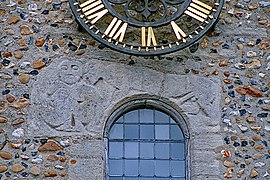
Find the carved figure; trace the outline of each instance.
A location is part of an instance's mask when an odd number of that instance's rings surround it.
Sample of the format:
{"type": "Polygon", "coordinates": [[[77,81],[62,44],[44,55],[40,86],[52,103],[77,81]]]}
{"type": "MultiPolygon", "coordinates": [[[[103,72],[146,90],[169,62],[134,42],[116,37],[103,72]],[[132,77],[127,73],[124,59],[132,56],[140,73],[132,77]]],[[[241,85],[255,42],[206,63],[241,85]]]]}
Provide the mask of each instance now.
{"type": "Polygon", "coordinates": [[[84,68],[83,64],[78,61],[65,60],[57,67],[57,78],[46,84],[46,88],[42,90],[42,106],[46,108],[45,113],[40,114],[41,118],[48,126],[52,128],[60,131],[73,132],[79,132],[84,130],[89,124],[89,123],[94,121],[96,117],[97,105],[98,107],[101,100],[101,96],[96,91],[94,87],[83,82],[84,68]]]}

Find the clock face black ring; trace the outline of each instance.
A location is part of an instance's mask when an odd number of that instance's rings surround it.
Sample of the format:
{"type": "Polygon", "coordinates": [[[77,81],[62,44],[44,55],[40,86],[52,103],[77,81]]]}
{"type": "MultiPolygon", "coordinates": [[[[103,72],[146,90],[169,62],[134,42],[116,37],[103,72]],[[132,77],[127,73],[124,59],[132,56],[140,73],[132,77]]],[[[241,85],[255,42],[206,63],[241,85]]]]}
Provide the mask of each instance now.
{"type": "Polygon", "coordinates": [[[78,22],[90,35],[100,42],[115,50],[132,55],[151,56],[166,54],[188,47],[202,37],[216,22],[221,11],[224,0],[69,0],[71,8],[78,22]]]}

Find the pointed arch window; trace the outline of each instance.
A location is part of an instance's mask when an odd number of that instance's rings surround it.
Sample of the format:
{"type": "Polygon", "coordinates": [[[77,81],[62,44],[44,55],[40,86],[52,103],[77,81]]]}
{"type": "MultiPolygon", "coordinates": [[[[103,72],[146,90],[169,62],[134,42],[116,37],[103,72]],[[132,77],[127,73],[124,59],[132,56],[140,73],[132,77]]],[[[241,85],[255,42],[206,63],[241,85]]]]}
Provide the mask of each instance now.
{"type": "Polygon", "coordinates": [[[111,125],[108,132],[108,179],[111,180],[187,180],[188,174],[188,157],[186,137],[178,120],[169,114],[161,110],[153,108],[136,108],[119,115],[111,125]]]}

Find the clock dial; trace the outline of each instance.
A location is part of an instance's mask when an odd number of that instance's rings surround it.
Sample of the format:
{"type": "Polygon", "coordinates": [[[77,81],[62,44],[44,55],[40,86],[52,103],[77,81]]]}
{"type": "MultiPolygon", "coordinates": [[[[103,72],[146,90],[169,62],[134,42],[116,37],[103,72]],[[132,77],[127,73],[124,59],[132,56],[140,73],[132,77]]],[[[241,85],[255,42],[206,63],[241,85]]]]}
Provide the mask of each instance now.
{"type": "Polygon", "coordinates": [[[81,26],[85,28],[88,33],[97,40],[111,48],[121,52],[133,55],[151,56],[165,54],[180,50],[191,45],[204,35],[217,21],[219,15],[223,4],[223,0],[69,0],[71,8],[78,22],[81,26]]]}

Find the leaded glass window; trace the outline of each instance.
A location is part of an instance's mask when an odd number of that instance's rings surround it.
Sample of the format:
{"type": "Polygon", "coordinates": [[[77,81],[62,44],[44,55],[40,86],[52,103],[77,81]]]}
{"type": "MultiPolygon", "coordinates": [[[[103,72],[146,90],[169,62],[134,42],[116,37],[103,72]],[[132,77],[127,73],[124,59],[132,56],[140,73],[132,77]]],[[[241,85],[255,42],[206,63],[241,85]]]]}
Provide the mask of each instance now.
{"type": "Polygon", "coordinates": [[[108,136],[108,163],[109,167],[108,178],[110,180],[186,180],[186,170],[187,166],[186,164],[185,139],[180,126],[171,116],[161,111],[154,109],[136,109],[121,115],[113,124],[110,129],[108,136]]]}

